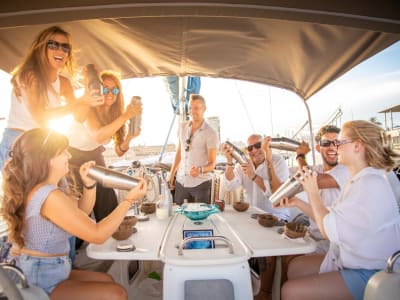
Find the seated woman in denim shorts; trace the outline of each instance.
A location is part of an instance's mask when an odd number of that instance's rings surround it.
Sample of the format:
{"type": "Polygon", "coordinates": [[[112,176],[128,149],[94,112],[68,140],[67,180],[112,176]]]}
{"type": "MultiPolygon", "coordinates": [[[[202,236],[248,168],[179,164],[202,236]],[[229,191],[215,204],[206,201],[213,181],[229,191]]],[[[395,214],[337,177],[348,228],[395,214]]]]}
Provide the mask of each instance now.
{"type": "Polygon", "coordinates": [[[9,232],[9,240],[13,245],[11,252],[16,258],[17,265],[22,269],[30,284],[37,286],[43,289],[54,299],[127,299],[127,293],[123,287],[115,283],[108,274],[81,270],[71,270],[71,262],[68,256],[69,246],[68,238],[73,235],[92,243],[102,243],[112,235],[124,218],[128,210],[135,200],[144,196],[146,192],[146,185],[144,179],[139,179],[139,184],[127,193],[126,197],[108,216],[97,224],[88,216],[92,210],[95,202],[96,182],[87,176],[89,168],[95,164],[93,161],[84,163],[80,168],[80,174],[84,187],[82,195],[75,195],[68,193],[64,183],[64,177],[69,171],[68,161],[71,157],[68,151],[68,141],[66,137],[57,133],[44,129],[38,129],[27,131],[18,138],[12,148],[11,157],[7,162],[4,169],[4,197],[1,212],[8,224],[9,232]]]}
{"type": "MultiPolygon", "coordinates": [[[[349,299],[362,300],[368,280],[377,272],[385,268],[387,259],[395,252],[400,249],[400,218],[395,197],[391,187],[385,175],[387,171],[393,169],[394,159],[398,154],[391,150],[383,129],[370,122],[360,120],[347,122],[343,125],[339,138],[335,143],[339,157],[339,162],[349,168],[350,178],[339,196],[334,202],[329,210],[323,205],[319,196],[316,178],[313,174],[305,170],[301,182],[308,196],[312,210],[312,216],[323,236],[330,241],[329,249],[326,255],[314,255],[298,257],[289,264],[288,273],[288,281],[282,286],[282,299],[349,299]]],[[[281,205],[290,206],[291,199],[281,199],[281,205]]]]}

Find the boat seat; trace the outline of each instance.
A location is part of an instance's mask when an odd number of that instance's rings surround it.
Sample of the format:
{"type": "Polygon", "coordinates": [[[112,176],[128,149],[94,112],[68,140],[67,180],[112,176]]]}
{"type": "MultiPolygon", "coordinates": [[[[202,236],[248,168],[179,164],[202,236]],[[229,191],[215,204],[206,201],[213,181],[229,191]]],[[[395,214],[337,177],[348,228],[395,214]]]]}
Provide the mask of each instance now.
{"type": "Polygon", "coordinates": [[[234,300],[246,300],[253,299],[249,265],[247,261],[239,263],[223,265],[203,266],[186,266],[165,264],[164,268],[163,285],[163,300],[186,300],[209,299],[234,300]]]}
{"type": "Polygon", "coordinates": [[[25,300],[49,300],[48,296],[43,289],[32,285],[27,282],[26,278],[21,270],[17,267],[13,265],[5,263],[0,263],[0,299],[25,300]],[[16,277],[21,283],[15,283],[10,277],[16,277]]]}
{"type": "Polygon", "coordinates": [[[382,299],[389,300],[398,300],[400,293],[400,273],[394,271],[394,266],[396,259],[400,257],[400,251],[396,251],[388,260],[388,265],[386,269],[382,271],[378,272],[373,276],[369,279],[364,295],[364,300],[378,300],[382,299]]]}

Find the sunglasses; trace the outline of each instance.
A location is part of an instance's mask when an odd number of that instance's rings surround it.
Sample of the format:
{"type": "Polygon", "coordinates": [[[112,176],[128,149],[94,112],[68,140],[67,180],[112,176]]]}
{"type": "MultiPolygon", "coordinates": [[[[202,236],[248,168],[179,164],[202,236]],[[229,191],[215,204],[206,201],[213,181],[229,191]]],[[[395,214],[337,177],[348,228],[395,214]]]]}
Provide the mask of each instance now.
{"type": "Polygon", "coordinates": [[[252,148],[259,149],[261,148],[261,146],[262,143],[261,142],[258,142],[252,145],[247,146],[247,150],[250,152],[254,149],[252,148]]]}
{"type": "Polygon", "coordinates": [[[106,95],[111,91],[111,92],[113,95],[117,95],[121,92],[120,91],[117,87],[113,87],[112,89],[105,87],[103,87],[103,94],[106,95]]]}
{"type": "Polygon", "coordinates": [[[331,145],[336,146],[337,146],[337,140],[326,140],[322,139],[324,140],[320,140],[319,145],[322,147],[330,147],[331,145]]]}
{"type": "Polygon", "coordinates": [[[61,46],[62,51],[65,53],[69,54],[71,51],[71,45],[67,43],[60,43],[56,41],[52,40],[48,40],[47,44],[47,48],[53,50],[58,50],[61,46]]]}
{"type": "Polygon", "coordinates": [[[344,140],[335,140],[335,146],[339,147],[338,146],[346,144],[351,143],[354,141],[350,139],[346,139],[344,140]]]}
{"type": "Polygon", "coordinates": [[[191,140],[192,136],[191,136],[187,139],[186,140],[186,144],[185,151],[188,152],[190,148],[191,140]]]}

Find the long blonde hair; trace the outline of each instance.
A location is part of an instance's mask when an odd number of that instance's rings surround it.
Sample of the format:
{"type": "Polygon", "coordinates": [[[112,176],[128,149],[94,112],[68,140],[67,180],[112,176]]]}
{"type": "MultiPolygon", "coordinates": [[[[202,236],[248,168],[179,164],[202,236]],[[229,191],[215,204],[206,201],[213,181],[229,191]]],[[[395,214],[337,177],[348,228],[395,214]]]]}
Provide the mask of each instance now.
{"type": "Polygon", "coordinates": [[[354,141],[361,140],[365,148],[365,159],[369,166],[370,166],[388,171],[392,170],[395,165],[394,157],[400,157],[400,154],[395,152],[390,148],[390,144],[388,140],[388,137],[382,128],[375,124],[368,121],[360,120],[355,120],[344,123],[343,128],[346,132],[347,136],[354,141]]]}
{"type": "Polygon", "coordinates": [[[60,34],[65,36],[71,46],[71,51],[68,56],[65,66],[65,69],[71,77],[74,75],[74,64],[72,52],[73,50],[71,37],[69,33],[57,26],[51,26],[39,33],[32,43],[28,52],[22,62],[11,72],[12,76],[11,81],[16,95],[21,95],[21,87],[32,85],[34,79],[36,79],[38,85],[36,98],[39,106],[44,108],[48,101],[48,96],[47,91],[53,89],[48,75],[49,62],[47,56],[47,43],[55,34],[60,34]]]}
{"type": "MultiPolygon", "coordinates": [[[[102,71],[100,75],[102,80],[108,78],[114,81],[116,85],[120,92],[117,96],[116,101],[112,105],[107,113],[103,110],[104,106],[95,107],[91,109],[93,109],[98,120],[102,127],[109,124],[123,114],[125,108],[124,101],[124,97],[122,91],[122,86],[119,78],[119,74],[113,71],[106,70],[108,71],[102,71]]],[[[112,137],[115,144],[120,144],[123,142],[126,132],[125,125],[118,129],[112,137]]]]}

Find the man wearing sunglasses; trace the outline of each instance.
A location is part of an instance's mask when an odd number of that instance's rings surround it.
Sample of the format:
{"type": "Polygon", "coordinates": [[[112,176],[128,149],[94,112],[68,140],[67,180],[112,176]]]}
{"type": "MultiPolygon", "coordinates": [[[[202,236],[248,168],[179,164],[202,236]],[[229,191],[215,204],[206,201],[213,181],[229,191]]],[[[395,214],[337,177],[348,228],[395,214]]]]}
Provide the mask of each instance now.
{"type": "MultiPolygon", "coordinates": [[[[232,148],[225,144],[222,145],[222,149],[226,157],[227,161],[224,177],[224,183],[228,191],[232,191],[242,186],[245,192],[245,197],[250,204],[276,216],[281,220],[287,221],[290,217],[288,209],[282,208],[273,208],[269,199],[270,195],[278,189],[280,185],[289,178],[289,170],[287,164],[281,156],[272,152],[271,148],[269,147],[270,137],[263,138],[261,135],[253,134],[248,137],[246,150],[249,158],[249,163],[243,164],[233,163],[232,148]]],[[[257,270],[260,275],[260,293],[254,299],[271,299],[273,278],[275,271],[276,257],[270,257],[262,257],[255,259],[251,259],[249,262],[252,268],[257,270]]]]}
{"type": "MultiPolygon", "coordinates": [[[[317,165],[317,180],[320,191],[320,194],[325,206],[329,207],[336,200],[349,176],[348,169],[344,166],[338,164],[338,154],[337,150],[338,146],[338,138],[340,130],[338,127],[331,125],[326,125],[320,128],[320,129],[315,137],[316,145],[316,151],[320,153],[323,164],[317,165]]],[[[329,246],[329,241],[325,240],[322,236],[313,220],[311,208],[308,204],[305,204],[305,212],[310,218],[310,225],[309,230],[311,235],[317,242],[317,253],[326,253],[329,246]]],[[[296,158],[300,169],[307,164],[305,157],[310,150],[307,144],[303,142],[296,151],[297,155],[296,158]]]]}

